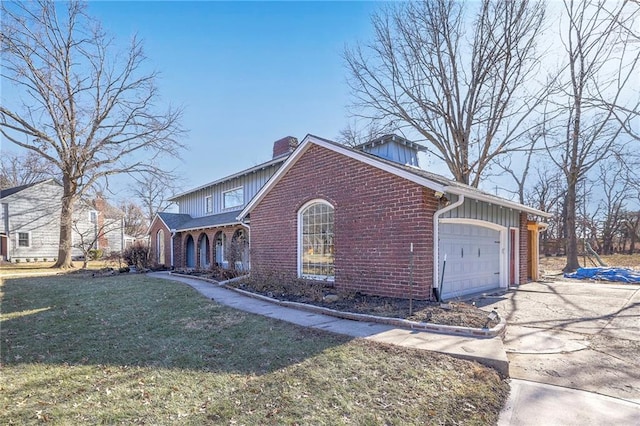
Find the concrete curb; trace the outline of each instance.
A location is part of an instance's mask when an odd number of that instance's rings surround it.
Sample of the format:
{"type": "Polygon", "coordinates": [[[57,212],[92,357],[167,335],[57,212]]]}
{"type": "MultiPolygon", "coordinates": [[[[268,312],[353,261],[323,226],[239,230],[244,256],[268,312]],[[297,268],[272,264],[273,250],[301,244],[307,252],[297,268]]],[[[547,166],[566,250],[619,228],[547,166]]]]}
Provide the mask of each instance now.
{"type": "Polygon", "coordinates": [[[226,285],[244,277],[239,277],[220,282],[206,278],[196,276],[177,273],[172,273],[173,275],[197,279],[208,282],[249,297],[286,307],[302,310],[309,312],[328,315],[339,318],[390,325],[412,330],[429,332],[450,335],[486,339],[497,337],[503,339],[506,332],[506,320],[501,317],[498,325],[489,329],[482,329],[467,327],[443,325],[430,323],[418,322],[399,318],[383,317],[366,314],[350,313],[313,305],[296,302],[283,301],[233,287],[226,285]]]}

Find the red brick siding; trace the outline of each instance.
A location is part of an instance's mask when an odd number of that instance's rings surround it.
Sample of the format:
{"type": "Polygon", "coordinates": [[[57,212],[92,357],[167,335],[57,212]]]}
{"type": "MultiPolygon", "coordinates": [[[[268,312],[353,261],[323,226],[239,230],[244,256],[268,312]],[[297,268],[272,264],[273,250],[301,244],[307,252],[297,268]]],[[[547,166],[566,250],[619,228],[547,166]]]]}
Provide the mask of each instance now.
{"type": "Polygon", "coordinates": [[[528,251],[529,247],[528,240],[528,227],[527,229],[528,219],[527,214],[523,212],[520,213],[519,236],[519,283],[526,283],[528,280],[527,262],[529,254],[528,251]]]}
{"type": "Polygon", "coordinates": [[[286,137],[278,140],[274,142],[273,149],[273,158],[275,158],[287,154],[291,152],[296,148],[298,143],[297,139],[291,136],[286,137]]]}
{"type": "Polygon", "coordinates": [[[219,227],[177,233],[174,242],[174,246],[175,268],[185,268],[186,266],[187,236],[192,236],[195,246],[195,268],[203,268],[206,266],[200,264],[200,254],[201,250],[200,243],[205,234],[208,238],[210,247],[209,264],[212,265],[215,263],[215,238],[218,232],[224,232],[226,239],[226,245],[224,249],[228,250],[235,232],[239,229],[247,229],[240,225],[219,228],[219,227]]]}
{"type": "Polygon", "coordinates": [[[433,232],[432,216],[438,205],[432,191],[399,177],[318,146],[312,146],[281,179],[251,212],[251,247],[252,273],[258,276],[275,273],[286,278],[297,278],[297,231],[298,211],[306,202],[318,198],[326,200],[334,206],[335,283],[337,288],[384,296],[409,297],[409,286],[410,243],[414,244],[413,296],[424,299],[431,297],[433,232]]]}

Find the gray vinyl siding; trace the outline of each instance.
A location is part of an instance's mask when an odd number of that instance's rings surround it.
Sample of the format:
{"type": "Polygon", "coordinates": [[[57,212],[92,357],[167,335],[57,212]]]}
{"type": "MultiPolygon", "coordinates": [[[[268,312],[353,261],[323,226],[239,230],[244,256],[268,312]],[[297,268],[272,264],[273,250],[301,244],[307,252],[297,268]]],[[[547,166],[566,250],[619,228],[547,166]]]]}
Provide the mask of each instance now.
{"type": "Polygon", "coordinates": [[[11,259],[37,259],[41,260],[45,258],[51,260],[58,255],[59,228],[60,218],[60,207],[62,191],[61,187],[53,182],[43,182],[43,183],[23,190],[2,199],[2,203],[6,203],[8,216],[7,221],[9,230],[8,234],[9,240],[8,254],[11,259]],[[20,247],[18,243],[18,236],[20,232],[30,233],[29,247],[20,247]]]}
{"type": "MultiPolygon", "coordinates": [[[[12,261],[20,260],[22,262],[46,259],[50,261],[58,257],[59,245],[60,221],[62,187],[54,181],[45,181],[2,198],[2,205],[0,222],[8,227],[8,258],[12,261]],[[29,233],[29,247],[20,247],[18,243],[18,234],[22,232],[29,233]]],[[[82,256],[82,251],[76,246],[81,243],[80,232],[89,237],[94,231],[94,226],[89,217],[90,208],[83,203],[77,203],[74,209],[72,239],[72,256],[82,256]]],[[[116,229],[109,229],[113,232],[120,236],[119,223],[116,229]]],[[[108,237],[111,242],[111,234],[108,237]]]]}
{"type": "MultiPolygon", "coordinates": [[[[519,212],[512,209],[481,201],[465,198],[464,203],[457,208],[443,214],[440,218],[463,218],[480,220],[498,224],[505,227],[519,227],[519,212]]],[[[458,196],[448,194],[452,198],[451,203],[457,202],[458,196]]]]}
{"type": "Polygon", "coordinates": [[[282,163],[278,163],[269,167],[207,187],[199,189],[181,196],[176,199],[179,206],[179,213],[189,214],[194,218],[222,213],[226,211],[242,209],[256,194],[269,179],[278,169],[282,163]],[[223,195],[225,192],[239,187],[243,188],[244,203],[240,206],[236,206],[228,209],[223,209],[223,195]],[[212,196],[213,206],[213,212],[206,212],[206,197],[212,196]]]}

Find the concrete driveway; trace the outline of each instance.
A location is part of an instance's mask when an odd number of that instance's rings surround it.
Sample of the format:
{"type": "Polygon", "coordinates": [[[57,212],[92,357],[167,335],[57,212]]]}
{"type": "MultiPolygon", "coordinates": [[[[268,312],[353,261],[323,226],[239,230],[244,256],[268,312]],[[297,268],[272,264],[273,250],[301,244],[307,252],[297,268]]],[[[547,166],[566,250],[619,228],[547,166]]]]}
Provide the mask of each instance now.
{"type": "Polygon", "coordinates": [[[640,404],[640,286],[624,284],[605,284],[578,281],[531,282],[500,296],[486,296],[476,302],[478,306],[488,310],[495,308],[507,321],[508,325],[504,343],[510,363],[510,374],[512,378],[554,385],[596,393],[640,404]]]}

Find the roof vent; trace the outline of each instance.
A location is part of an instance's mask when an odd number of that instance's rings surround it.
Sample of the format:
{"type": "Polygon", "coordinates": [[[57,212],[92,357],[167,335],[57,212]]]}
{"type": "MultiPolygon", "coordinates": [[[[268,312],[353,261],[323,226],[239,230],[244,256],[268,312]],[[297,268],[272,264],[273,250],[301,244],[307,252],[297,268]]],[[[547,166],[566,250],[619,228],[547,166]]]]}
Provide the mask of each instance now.
{"type": "Polygon", "coordinates": [[[394,134],[388,134],[357,146],[356,148],[371,154],[400,164],[414,166],[419,168],[418,157],[418,152],[427,150],[425,147],[416,143],[394,134]]]}

